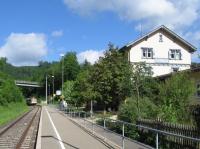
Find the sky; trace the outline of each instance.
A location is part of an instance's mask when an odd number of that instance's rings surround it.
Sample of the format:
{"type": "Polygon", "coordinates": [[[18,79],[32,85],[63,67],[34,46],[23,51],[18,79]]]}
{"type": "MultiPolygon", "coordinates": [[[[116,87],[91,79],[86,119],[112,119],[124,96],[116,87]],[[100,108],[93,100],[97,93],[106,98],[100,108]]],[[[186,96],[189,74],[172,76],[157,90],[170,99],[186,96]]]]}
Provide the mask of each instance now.
{"type": "MultiPolygon", "coordinates": [[[[60,54],[73,51],[77,53],[77,56],[80,63],[86,59],[92,63],[94,63],[103,53],[107,48],[107,46],[110,42],[119,47],[121,47],[127,43],[140,37],[141,32],[140,28],[142,23],[142,33],[148,32],[156,28],[161,25],[164,25],[171,29],[191,43],[200,50],[200,0],[115,0],[1,0],[0,5],[0,57],[6,57],[8,62],[16,66],[32,66],[37,65],[39,61],[56,61],[60,59],[60,54]]],[[[192,60],[195,62],[199,62],[198,54],[199,50],[192,55],[192,60]]]]}

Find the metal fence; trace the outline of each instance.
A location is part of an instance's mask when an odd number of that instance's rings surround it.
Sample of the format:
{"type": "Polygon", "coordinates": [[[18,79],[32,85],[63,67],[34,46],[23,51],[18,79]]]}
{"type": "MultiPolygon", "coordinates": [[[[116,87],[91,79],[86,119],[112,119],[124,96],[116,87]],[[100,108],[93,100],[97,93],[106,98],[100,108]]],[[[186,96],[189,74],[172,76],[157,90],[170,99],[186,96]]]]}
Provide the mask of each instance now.
{"type": "MultiPolygon", "coordinates": [[[[123,121],[115,120],[108,118],[96,118],[91,115],[91,114],[84,111],[76,111],[76,109],[71,109],[67,108],[69,109],[64,109],[65,114],[68,116],[75,122],[85,129],[89,130],[90,132],[105,141],[106,141],[111,144],[117,148],[125,149],[142,148],[169,148],[169,146],[162,147],[161,140],[164,136],[170,138],[175,138],[179,140],[186,140],[194,142],[193,147],[195,149],[200,149],[200,138],[195,138],[175,133],[173,133],[149,127],[131,123],[128,123],[123,121]],[[153,142],[154,143],[148,145],[144,145],[144,144],[134,140],[134,139],[138,140],[142,142],[146,142],[143,140],[141,140],[141,135],[139,138],[139,132],[145,132],[142,134],[149,134],[150,132],[149,142],[153,142]]],[[[184,147],[187,148],[191,148],[189,147],[184,147]]]]}
{"type": "MultiPolygon", "coordinates": [[[[168,132],[181,135],[184,136],[186,136],[194,138],[200,138],[200,128],[192,125],[180,124],[176,124],[162,121],[161,119],[152,120],[148,119],[140,119],[135,122],[139,125],[140,125],[168,132]]],[[[195,141],[177,137],[166,136],[160,135],[159,142],[160,145],[166,148],[165,146],[167,146],[169,148],[189,148],[191,149],[200,148],[200,143],[196,142],[195,141]]],[[[147,132],[140,131],[140,133],[144,136],[148,136],[151,132],[147,132]]],[[[146,137],[142,137],[144,138],[146,137]]]]}

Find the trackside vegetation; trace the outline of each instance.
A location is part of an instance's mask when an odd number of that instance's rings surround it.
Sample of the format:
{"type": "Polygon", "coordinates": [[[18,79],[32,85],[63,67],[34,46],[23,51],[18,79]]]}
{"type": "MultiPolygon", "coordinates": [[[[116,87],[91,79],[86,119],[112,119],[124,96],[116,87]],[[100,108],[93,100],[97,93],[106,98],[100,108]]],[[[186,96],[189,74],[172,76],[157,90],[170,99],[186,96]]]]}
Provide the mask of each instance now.
{"type": "Polygon", "coordinates": [[[0,106],[0,126],[6,124],[6,123],[15,119],[19,116],[28,111],[28,108],[26,104],[24,103],[16,102],[18,103],[10,103],[9,105],[5,106],[0,106]]]}
{"type": "Polygon", "coordinates": [[[18,87],[14,84],[14,80],[9,76],[1,72],[0,73],[0,125],[4,124],[14,119],[28,110],[28,107],[27,107],[23,96],[21,92],[18,87]]]}

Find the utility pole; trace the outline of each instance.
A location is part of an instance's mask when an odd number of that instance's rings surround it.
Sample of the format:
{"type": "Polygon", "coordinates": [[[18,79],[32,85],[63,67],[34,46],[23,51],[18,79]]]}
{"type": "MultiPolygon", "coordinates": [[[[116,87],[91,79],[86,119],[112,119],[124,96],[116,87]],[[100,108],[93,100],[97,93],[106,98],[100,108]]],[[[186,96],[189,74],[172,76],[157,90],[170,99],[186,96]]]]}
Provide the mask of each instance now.
{"type": "Polygon", "coordinates": [[[54,74],[53,72],[52,79],[53,79],[52,82],[53,89],[52,98],[52,103],[54,103],[54,74]]]}
{"type": "Polygon", "coordinates": [[[46,104],[47,102],[47,74],[46,76],[46,104]]]}
{"type": "Polygon", "coordinates": [[[63,95],[63,91],[64,77],[64,54],[60,54],[62,63],[62,93],[63,95]]]}
{"type": "MultiPolygon", "coordinates": [[[[64,63],[64,60],[62,60],[62,94],[63,94],[63,84],[64,84],[64,64],[63,63],[64,63]]],[[[63,59],[63,58],[62,58],[63,59]]]]}
{"type": "Polygon", "coordinates": [[[91,107],[90,112],[92,118],[93,115],[93,100],[91,100],[91,107]]]}
{"type": "Polygon", "coordinates": [[[53,82],[53,97],[54,95],[54,75],[52,76],[53,82]]]}

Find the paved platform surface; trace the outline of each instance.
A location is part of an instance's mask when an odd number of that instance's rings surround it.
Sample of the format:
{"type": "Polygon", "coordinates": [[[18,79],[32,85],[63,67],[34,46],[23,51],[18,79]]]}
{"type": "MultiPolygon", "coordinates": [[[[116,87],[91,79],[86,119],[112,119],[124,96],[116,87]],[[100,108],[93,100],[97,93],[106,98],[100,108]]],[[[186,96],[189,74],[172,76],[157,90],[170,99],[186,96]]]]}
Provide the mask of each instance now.
{"type": "MultiPolygon", "coordinates": [[[[110,131],[104,131],[103,127],[101,127],[97,125],[92,125],[92,123],[88,121],[83,120],[85,119],[77,118],[72,118],[75,122],[79,124],[92,131],[93,129],[94,131],[94,132],[110,141],[120,148],[121,148],[122,144],[122,136],[110,131]]],[[[152,147],[148,146],[134,140],[128,139],[129,138],[124,138],[124,148],[127,149],[153,149],[152,147]]]]}
{"type": "Polygon", "coordinates": [[[42,109],[41,126],[41,132],[39,132],[38,141],[40,144],[38,146],[43,149],[107,149],[107,147],[102,143],[84,131],[79,127],[74,124],[64,116],[58,112],[55,108],[45,106],[44,105],[42,109]]]}

